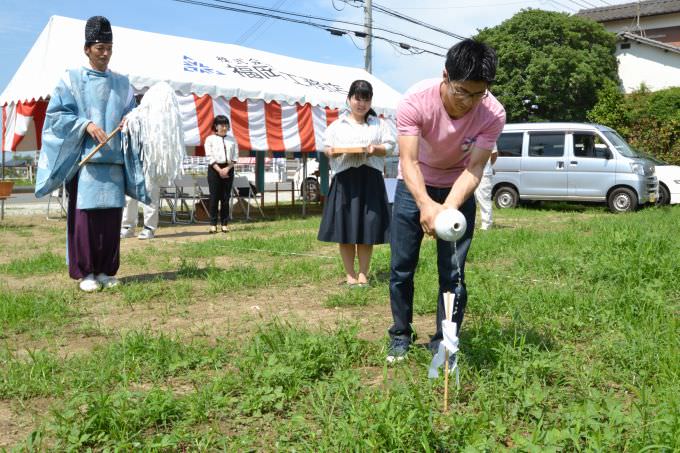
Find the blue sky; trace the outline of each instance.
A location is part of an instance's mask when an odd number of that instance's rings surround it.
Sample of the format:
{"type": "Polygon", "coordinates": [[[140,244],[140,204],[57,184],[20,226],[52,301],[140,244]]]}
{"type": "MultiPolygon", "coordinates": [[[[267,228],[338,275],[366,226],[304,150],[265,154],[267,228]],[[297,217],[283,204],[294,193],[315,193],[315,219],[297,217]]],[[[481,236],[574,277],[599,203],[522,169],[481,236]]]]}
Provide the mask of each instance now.
{"type": "MultiPolygon", "coordinates": [[[[252,28],[260,19],[255,16],[218,10],[166,0],[110,0],[97,2],[82,0],[0,0],[0,90],[4,90],[51,15],[59,15],[81,19],[86,19],[93,15],[105,15],[114,25],[161,33],[235,44],[310,60],[341,65],[363,67],[363,42],[356,38],[354,42],[347,37],[331,36],[329,32],[308,26],[272,20],[267,21],[254,32],[252,28]]],[[[374,2],[464,36],[473,35],[478,28],[494,26],[526,7],[572,12],[578,9],[577,3],[561,0],[560,4],[546,0],[517,1],[513,0],[426,0],[380,0],[374,2]]],[[[379,41],[374,44],[373,73],[397,90],[403,92],[412,84],[423,78],[440,76],[443,65],[443,58],[429,55],[404,55],[388,44],[379,41]]],[[[363,11],[339,0],[240,0],[245,3],[343,20],[363,22],[363,11]]],[[[417,37],[448,47],[458,41],[447,36],[374,12],[373,19],[376,25],[417,37]]],[[[601,1],[590,0],[591,3],[603,5],[601,1]]]]}

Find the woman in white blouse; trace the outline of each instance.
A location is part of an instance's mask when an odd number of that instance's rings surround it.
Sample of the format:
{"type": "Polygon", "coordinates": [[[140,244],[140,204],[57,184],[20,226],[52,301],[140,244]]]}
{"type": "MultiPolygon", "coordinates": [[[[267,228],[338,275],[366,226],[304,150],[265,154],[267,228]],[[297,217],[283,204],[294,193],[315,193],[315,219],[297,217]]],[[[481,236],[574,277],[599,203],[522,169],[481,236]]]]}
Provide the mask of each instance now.
{"type": "Polygon", "coordinates": [[[331,167],[335,173],[324,208],[318,238],[321,241],[338,243],[346,275],[346,284],[364,286],[368,284],[368,273],[374,244],[389,243],[389,214],[387,198],[383,177],[385,156],[394,150],[395,139],[385,122],[370,108],[373,92],[371,84],[363,80],[356,80],[350,86],[348,96],[349,112],[342,115],[326,129],[324,140],[325,153],[329,158],[331,167]],[[358,257],[358,273],[355,268],[355,257],[358,257]]]}
{"type": "Polygon", "coordinates": [[[214,118],[212,127],[214,134],[208,137],[205,142],[205,154],[209,158],[208,177],[208,183],[210,194],[209,210],[211,226],[209,232],[217,233],[218,209],[218,203],[222,204],[219,211],[222,232],[226,233],[229,216],[229,206],[234,177],[234,167],[238,160],[238,149],[235,142],[226,134],[231,126],[226,116],[219,115],[214,118]]]}

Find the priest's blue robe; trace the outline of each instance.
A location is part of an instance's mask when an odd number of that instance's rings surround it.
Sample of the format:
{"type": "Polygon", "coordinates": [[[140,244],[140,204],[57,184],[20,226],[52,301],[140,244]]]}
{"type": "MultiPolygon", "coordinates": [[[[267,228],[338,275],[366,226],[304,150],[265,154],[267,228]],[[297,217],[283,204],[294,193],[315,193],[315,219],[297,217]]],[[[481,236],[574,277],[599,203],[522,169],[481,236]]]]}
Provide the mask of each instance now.
{"type": "Polygon", "coordinates": [[[116,128],[124,116],[134,108],[135,102],[132,88],[127,77],[110,71],[102,72],[87,67],[67,71],[59,82],[49,101],[42,136],[42,147],[38,164],[35,193],[37,197],[45,196],[78,175],[77,209],[124,208],[126,194],[145,203],[149,201],[143,182],[144,178],[137,150],[128,149],[124,151],[121,145],[121,135],[117,134],[86,164],[80,170],[77,163],[99,144],[85,130],[91,121],[108,133],[116,128]]]}
{"type": "Polygon", "coordinates": [[[124,116],[134,108],[135,102],[132,88],[127,77],[109,71],[101,72],[87,67],[67,71],[59,82],[49,101],[43,130],[41,151],[36,178],[36,197],[44,196],[66,183],[70,198],[67,222],[67,252],[70,277],[77,279],[93,274],[115,275],[119,266],[120,237],[118,232],[126,194],[145,203],[149,202],[138,152],[130,148],[122,149],[121,134],[117,134],[82,167],[77,164],[99,144],[85,131],[90,121],[108,133],[117,128],[124,116]]]}

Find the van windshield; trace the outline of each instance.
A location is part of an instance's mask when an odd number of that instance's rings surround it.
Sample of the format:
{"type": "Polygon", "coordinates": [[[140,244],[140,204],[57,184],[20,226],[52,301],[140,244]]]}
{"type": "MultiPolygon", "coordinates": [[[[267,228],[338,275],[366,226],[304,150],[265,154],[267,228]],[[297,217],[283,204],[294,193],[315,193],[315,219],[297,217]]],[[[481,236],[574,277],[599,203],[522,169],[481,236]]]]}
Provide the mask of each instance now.
{"type": "Polygon", "coordinates": [[[618,152],[620,154],[625,157],[635,158],[638,157],[643,157],[628,144],[618,133],[611,131],[602,131],[606,137],[612,144],[618,152]]]}
{"type": "Polygon", "coordinates": [[[656,165],[665,166],[670,164],[666,162],[647,154],[644,154],[640,153],[642,157],[649,160],[655,164],[656,165]]]}

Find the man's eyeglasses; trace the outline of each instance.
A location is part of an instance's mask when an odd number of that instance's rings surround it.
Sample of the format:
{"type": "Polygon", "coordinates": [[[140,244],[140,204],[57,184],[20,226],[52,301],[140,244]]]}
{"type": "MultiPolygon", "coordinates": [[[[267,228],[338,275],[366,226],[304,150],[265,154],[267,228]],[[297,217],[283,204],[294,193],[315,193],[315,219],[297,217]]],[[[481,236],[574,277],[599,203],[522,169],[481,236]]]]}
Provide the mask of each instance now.
{"type": "Polygon", "coordinates": [[[489,93],[488,88],[481,92],[471,93],[464,89],[460,87],[454,85],[455,82],[449,81],[448,86],[449,91],[452,96],[458,99],[465,101],[478,101],[488,97],[489,93]]]}

